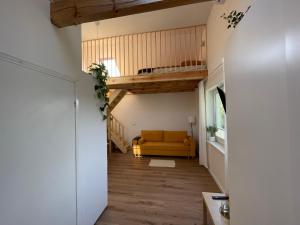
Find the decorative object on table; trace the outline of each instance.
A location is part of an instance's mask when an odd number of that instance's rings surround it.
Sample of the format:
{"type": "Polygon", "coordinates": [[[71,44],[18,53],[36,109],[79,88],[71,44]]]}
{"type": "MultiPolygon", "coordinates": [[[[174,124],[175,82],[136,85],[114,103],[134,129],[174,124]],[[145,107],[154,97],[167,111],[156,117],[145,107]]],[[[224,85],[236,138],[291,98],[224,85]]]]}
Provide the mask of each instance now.
{"type": "Polygon", "coordinates": [[[138,142],[141,138],[141,136],[137,136],[133,138],[132,141],[132,145],[137,144],[138,144],[138,142]]]}
{"type": "Polygon", "coordinates": [[[141,138],[141,136],[136,136],[136,137],[132,139],[132,151],[136,159],[137,158],[142,158],[141,152],[140,148],[139,141],[141,138]]]}
{"type": "Polygon", "coordinates": [[[210,126],[208,127],[207,128],[207,132],[211,133],[210,134],[209,140],[213,142],[217,141],[216,140],[216,135],[215,135],[218,130],[216,126],[210,126]]]}
{"type": "Polygon", "coordinates": [[[188,123],[190,124],[191,128],[191,136],[193,139],[193,124],[197,123],[196,122],[196,120],[194,116],[189,116],[188,119],[188,123]]]}
{"type": "Polygon", "coordinates": [[[165,160],[151,159],[149,165],[151,167],[160,167],[175,168],[175,161],[173,160],[165,160]]]}
{"type": "Polygon", "coordinates": [[[234,30],[239,23],[244,17],[247,12],[248,12],[251,7],[250,5],[245,12],[241,11],[233,10],[229,13],[230,14],[226,16],[225,12],[221,17],[222,18],[227,21],[228,24],[227,29],[233,28],[234,30]]]}
{"type": "Polygon", "coordinates": [[[230,211],[229,200],[227,199],[228,200],[223,200],[221,203],[221,205],[219,209],[220,212],[225,218],[230,219],[230,211]]]}
{"type": "Polygon", "coordinates": [[[220,199],[227,198],[228,198],[225,194],[221,193],[214,193],[202,192],[203,200],[203,225],[213,224],[216,225],[228,225],[230,224],[230,220],[222,215],[220,212],[220,208],[222,204],[222,200],[219,199],[222,198],[220,199]],[[218,200],[214,200],[213,198],[217,196],[218,200]],[[208,217],[210,217],[210,223],[208,223],[208,217]]]}
{"type": "Polygon", "coordinates": [[[105,65],[102,63],[98,64],[94,63],[89,67],[89,74],[93,76],[97,83],[94,87],[95,91],[97,96],[100,101],[100,105],[101,104],[99,108],[101,113],[102,113],[103,120],[105,120],[107,119],[106,108],[107,108],[109,104],[109,100],[108,95],[109,90],[106,84],[108,77],[108,72],[106,69],[105,65]]]}
{"type": "Polygon", "coordinates": [[[221,205],[219,209],[219,211],[221,214],[222,215],[228,219],[230,219],[230,211],[229,200],[229,196],[224,195],[224,196],[217,195],[213,195],[212,198],[213,200],[217,201],[221,201],[221,205]]]}

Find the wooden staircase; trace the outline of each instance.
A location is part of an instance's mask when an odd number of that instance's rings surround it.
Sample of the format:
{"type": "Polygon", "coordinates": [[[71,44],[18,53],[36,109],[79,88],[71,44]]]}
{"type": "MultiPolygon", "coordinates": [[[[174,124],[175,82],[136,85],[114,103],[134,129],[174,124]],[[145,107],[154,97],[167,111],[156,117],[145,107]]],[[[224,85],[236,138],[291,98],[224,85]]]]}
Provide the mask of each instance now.
{"type": "Polygon", "coordinates": [[[129,150],[130,146],[127,142],[125,138],[125,128],[123,124],[112,115],[112,111],[123,98],[126,94],[128,90],[117,89],[119,90],[115,90],[110,94],[109,98],[108,117],[108,124],[107,122],[108,128],[109,152],[111,153],[112,149],[112,142],[114,143],[121,152],[125,153],[129,150]]]}
{"type": "Polygon", "coordinates": [[[111,114],[110,113],[108,129],[109,143],[110,153],[112,149],[112,142],[116,145],[118,149],[120,149],[122,153],[127,153],[128,149],[129,151],[130,146],[126,140],[125,137],[125,132],[124,134],[125,129],[124,125],[123,125],[111,114]]]}

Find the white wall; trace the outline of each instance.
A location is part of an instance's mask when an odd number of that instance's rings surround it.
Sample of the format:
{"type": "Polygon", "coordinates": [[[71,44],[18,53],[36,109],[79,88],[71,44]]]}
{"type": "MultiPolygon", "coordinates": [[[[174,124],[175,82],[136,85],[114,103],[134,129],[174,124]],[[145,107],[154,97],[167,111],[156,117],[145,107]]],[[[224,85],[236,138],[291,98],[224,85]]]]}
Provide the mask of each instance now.
{"type": "Polygon", "coordinates": [[[168,29],[189,26],[197,25],[206,23],[210,10],[214,2],[206,2],[202,3],[194,4],[172,8],[150,12],[122,17],[105,20],[100,21],[99,28],[95,22],[87,23],[82,25],[82,39],[87,40],[104,37],[109,37],[117,35],[128,34],[139,32],[154,31],[164,29],[168,29]]]}
{"type": "Polygon", "coordinates": [[[245,11],[248,7],[254,0],[226,0],[224,4],[218,5],[219,4],[214,4],[208,18],[207,25],[207,36],[208,44],[207,42],[208,54],[208,67],[209,73],[211,72],[221,63],[224,56],[225,47],[226,47],[228,39],[231,35],[234,29],[227,29],[227,22],[221,17],[225,12],[227,16],[232,10],[245,11]]]}
{"type": "MultiPolygon", "coordinates": [[[[140,135],[141,130],[187,130],[190,134],[190,127],[188,123],[188,116],[196,116],[197,112],[195,92],[187,92],[185,93],[176,93],[156,94],[134,95],[126,95],[124,98],[116,107],[112,112],[113,115],[124,124],[126,128],[127,138],[130,144],[133,137],[140,135]]],[[[197,137],[195,125],[194,126],[194,137],[197,137]]]]}
{"type": "Polygon", "coordinates": [[[24,1],[12,0],[2,0],[0,10],[0,28],[1,32],[0,51],[33,63],[72,77],[78,75],[81,68],[81,49],[79,44],[81,40],[81,36],[80,27],[73,27],[62,29],[58,29],[50,24],[49,5],[49,0],[28,0],[24,1]]]}
{"type": "Polygon", "coordinates": [[[220,144],[216,143],[214,143],[214,145],[211,143],[207,142],[208,162],[208,168],[211,175],[212,175],[218,186],[222,192],[226,192],[225,186],[226,188],[225,173],[225,153],[219,150],[220,146],[220,144]]]}
{"type": "Polygon", "coordinates": [[[299,224],[299,172],[299,144],[299,88],[300,83],[299,76],[299,33],[298,14],[300,6],[298,1],[269,0],[255,1],[253,8],[233,34],[228,47],[225,60],[228,109],[227,119],[228,131],[229,163],[229,187],[231,203],[231,225],[238,225],[262,224],[267,225],[279,225],[283,224],[292,225],[299,224]]]}
{"type": "MultiPolygon", "coordinates": [[[[105,176],[101,177],[101,189],[91,190],[87,198],[84,191],[77,196],[84,196],[84,205],[80,205],[82,201],[76,202],[76,166],[78,170],[86,172],[86,161],[88,157],[93,158],[100,157],[101,163],[94,159],[89,171],[94,170],[95,188],[99,186],[99,174],[105,172],[106,159],[104,159],[106,136],[103,132],[106,124],[97,119],[94,114],[98,112],[97,105],[93,108],[91,96],[83,98],[84,112],[81,113],[87,117],[82,121],[94,122],[94,127],[89,128],[94,131],[101,130],[99,134],[90,135],[79,138],[79,143],[94,143],[86,151],[87,155],[79,148],[77,159],[85,164],[76,165],[75,157],[75,109],[73,104],[75,99],[74,80],[83,76],[81,70],[81,27],[72,27],[60,30],[51,25],[49,15],[49,0],[28,0],[24,1],[10,0],[2,0],[0,10],[0,28],[1,32],[0,45],[0,105],[0,181],[1,185],[0,194],[0,224],[11,225],[19,224],[30,225],[76,225],[76,205],[79,209],[78,213],[84,213],[88,210],[90,214],[78,215],[79,219],[83,217],[89,222],[83,225],[94,224],[96,215],[100,213],[106,203],[105,176]],[[101,142],[101,154],[94,149],[100,147],[101,142]],[[94,136],[98,136],[95,142],[94,136]],[[95,200],[91,197],[93,193],[95,200]],[[93,203],[98,200],[98,204],[93,203]],[[81,211],[83,207],[85,211],[81,211]]],[[[77,180],[82,185],[93,185],[89,176],[86,184],[82,179],[77,180]]],[[[78,129],[86,130],[80,122],[78,129]]],[[[84,86],[83,93],[88,90],[89,86],[84,86]]]]}

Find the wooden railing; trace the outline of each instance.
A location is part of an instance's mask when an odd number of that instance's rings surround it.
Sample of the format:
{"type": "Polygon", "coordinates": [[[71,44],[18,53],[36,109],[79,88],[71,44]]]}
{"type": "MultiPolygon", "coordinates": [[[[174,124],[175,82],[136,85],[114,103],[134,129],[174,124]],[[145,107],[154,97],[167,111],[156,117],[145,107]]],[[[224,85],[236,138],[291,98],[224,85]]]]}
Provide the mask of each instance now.
{"type": "Polygon", "coordinates": [[[126,140],[125,139],[125,132],[124,134],[125,128],[123,124],[119,121],[112,115],[110,114],[109,118],[108,129],[109,148],[109,152],[111,155],[112,149],[112,141],[123,153],[127,153],[129,146],[126,140]]]}
{"type": "Polygon", "coordinates": [[[124,130],[125,132],[125,126],[111,114],[110,113],[109,128],[110,135],[115,134],[122,139],[126,140],[125,139],[125,135],[124,130]]]}
{"type": "MultiPolygon", "coordinates": [[[[206,25],[199,25],[196,26],[149,32],[130,34],[84,41],[82,43],[82,69],[87,72],[89,66],[93,63],[98,63],[103,62],[106,66],[109,72],[109,75],[114,77],[123,76],[131,76],[146,72],[152,68],[161,68],[160,72],[164,73],[170,71],[181,71],[181,67],[186,67],[191,65],[192,61],[197,62],[201,61],[203,66],[206,61],[206,25]]],[[[202,66],[196,63],[196,70],[198,65],[202,66]]]]}

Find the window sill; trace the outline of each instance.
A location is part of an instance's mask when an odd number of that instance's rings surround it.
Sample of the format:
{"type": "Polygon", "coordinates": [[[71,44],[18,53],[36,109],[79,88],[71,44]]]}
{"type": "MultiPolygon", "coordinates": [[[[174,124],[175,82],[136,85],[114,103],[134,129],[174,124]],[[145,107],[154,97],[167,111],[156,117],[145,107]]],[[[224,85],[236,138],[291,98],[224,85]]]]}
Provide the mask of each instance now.
{"type": "Polygon", "coordinates": [[[223,145],[217,142],[207,141],[207,143],[208,143],[220,152],[225,155],[225,149],[223,145]]]}

